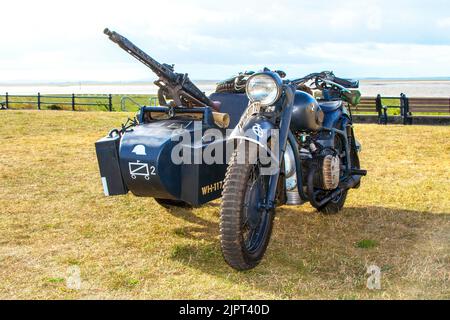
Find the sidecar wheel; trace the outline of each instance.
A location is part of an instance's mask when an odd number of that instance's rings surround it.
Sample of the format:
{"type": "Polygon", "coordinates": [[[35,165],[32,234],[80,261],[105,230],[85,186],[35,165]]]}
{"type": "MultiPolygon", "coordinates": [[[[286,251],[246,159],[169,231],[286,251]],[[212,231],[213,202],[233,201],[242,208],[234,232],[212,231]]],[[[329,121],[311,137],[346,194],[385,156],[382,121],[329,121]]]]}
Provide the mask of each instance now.
{"type": "Polygon", "coordinates": [[[258,208],[258,204],[265,191],[260,188],[258,180],[252,181],[254,175],[254,168],[259,165],[249,164],[239,164],[237,161],[237,152],[235,152],[228,168],[225,180],[221,209],[220,224],[221,246],[224,259],[231,267],[239,271],[249,270],[255,268],[263,258],[269,242],[273,225],[274,211],[262,210],[258,208]]]}
{"type": "Polygon", "coordinates": [[[192,206],[185,202],[180,200],[175,200],[165,199],[155,198],[155,201],[160,205],[166,208],[174,207],[183,208],[192,208],[192,206]]]}

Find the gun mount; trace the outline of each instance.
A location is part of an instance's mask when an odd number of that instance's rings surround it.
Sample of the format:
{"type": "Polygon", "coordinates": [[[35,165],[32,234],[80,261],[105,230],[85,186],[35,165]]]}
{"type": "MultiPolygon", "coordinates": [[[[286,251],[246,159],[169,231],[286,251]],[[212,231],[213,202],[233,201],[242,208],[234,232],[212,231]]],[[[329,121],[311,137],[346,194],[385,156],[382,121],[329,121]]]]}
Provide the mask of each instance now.
{"type": "Polygon", "coordinates": [[[217,111],[220,107],[220,103],[209,99],[195,84],[191,82],[187,74],[183,74],[174,72],[174,66],[158,62],[143,51],[126,38],[119,34],[106,28],[104,32],[109,38],[132,56],[152,70],[159,78],[154,83],[159,87],[158,94],[159,105],[173,107],[210,107],[217,111]],[[172,100],[168,104],[167,100],[172,100]]]}

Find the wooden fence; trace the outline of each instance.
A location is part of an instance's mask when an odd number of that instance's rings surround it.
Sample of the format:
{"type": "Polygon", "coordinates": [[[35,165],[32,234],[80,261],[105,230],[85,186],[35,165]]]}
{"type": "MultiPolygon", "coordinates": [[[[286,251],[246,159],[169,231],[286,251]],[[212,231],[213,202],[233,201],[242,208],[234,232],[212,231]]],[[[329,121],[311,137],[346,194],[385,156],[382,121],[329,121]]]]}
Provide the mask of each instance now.
{"type": "Polygon", "coordinates": [[[36,95],[11,95],[7,93],[4,95],[0,95],[0,107],[8,109],[18,105],[27,105],[40,110],[46,106],[65,106],[69,106],[72,111],[76,111],[76,106],[97,107],[101,106],[106,108],[109,111],[113,111],[112,98],[112,94],[102,95],[78,95],[74,94],[68,95],[43,95],[39,93],[36,95]],[[90,101],[95,100],[95,103],[90,101]]]}

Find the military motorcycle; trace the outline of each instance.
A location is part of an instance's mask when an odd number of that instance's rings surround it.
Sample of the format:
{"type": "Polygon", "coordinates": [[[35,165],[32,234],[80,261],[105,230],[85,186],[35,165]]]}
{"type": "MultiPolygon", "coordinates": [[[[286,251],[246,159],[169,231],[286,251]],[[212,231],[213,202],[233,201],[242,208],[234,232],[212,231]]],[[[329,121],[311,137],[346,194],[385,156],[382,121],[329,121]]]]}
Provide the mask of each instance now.
{"type": "Polygon", "coordinates": [[[246,72],[218,84],[216,92],[208,96],[192,83],[187,74],[175,73],[173,65],[159,63],[118,33],[105,29],[105,35],[159,76],[157,81],[159,106],[142,106],[136,117],[96,142],[96,152],[105,196],[122,195],[130,192],[139,197],[152,197],[163,206],[199,206],[221,197],[220,222],[221,247],[226,263],[238,270],[247,270],[256,267],[263,257],[270,239],[276,208],[283,205],[299,205],[309,202],[319,211],[325,214],[337,213],[343,208],[348,190],[359,187],[361,178],[368,173],[360,168],[358,153],[362,149],[354,134],[351,113],[347,105],[356,105],[360,96],[356,89],[359,82],[337,78],[330,72],[316,73],[297,80],[287,80],[284,72],[265,69],[260,73],[246,72]]]}
{"type": "MultiPolygon", "coordinates": [[[[282,79],[279,72],[266,71],[250,75],[246,81],[246,93],[251,103],[230,138],[239,141],[241,146],[247,144],[260,146],[264,150],[271,154],[276,151],[276,155],[272,162],[278,165],[273,173],[263,174],[267,161],[260,161],[261,152],[253,154],[247,147],[237,148],[232,157],[227,170],[224,186],[221,210],[220,230],[223,255],[228,264],[238,270],[248,270],[258,265],[266,250],[270,238],[276,207],[284,205],[299,205],[308,202],[320,212],[326,214],[335,214],[342,210],[349,190],[360,186],[361,177],[367,175],[366,171],[360,169],[359,153],[361,147],[354,134],[351,113],[345,104],[358,105],[361,94],[356,89],[359,85],[358,81],[339,79],[329,72],[317,73],[292,81],[282,79]],[[276,150],[272,150],[269,142],[276,133],[276,150]],[[240,157],[245,161],[237,161],[240,157]],[[313,96],[315,90],[317,99],[313,96]]],[[[228,82],[220,85],[220,91],[238,91],[228,82]]]]}

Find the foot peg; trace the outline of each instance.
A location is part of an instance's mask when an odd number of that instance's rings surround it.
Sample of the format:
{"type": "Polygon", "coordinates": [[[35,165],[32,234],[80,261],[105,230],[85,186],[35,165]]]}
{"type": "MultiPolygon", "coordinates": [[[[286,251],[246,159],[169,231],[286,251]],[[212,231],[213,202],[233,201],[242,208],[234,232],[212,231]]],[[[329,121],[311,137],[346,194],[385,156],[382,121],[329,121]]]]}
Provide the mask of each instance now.
{"type": "Polygon", "coordinates": [[[351,171],[351,175],[363,176],[367,176],[367,172],[368,174],[367,170],[352,169],[351,171]]]}

